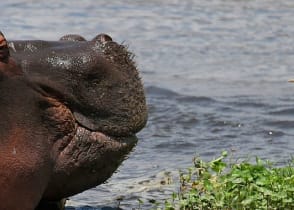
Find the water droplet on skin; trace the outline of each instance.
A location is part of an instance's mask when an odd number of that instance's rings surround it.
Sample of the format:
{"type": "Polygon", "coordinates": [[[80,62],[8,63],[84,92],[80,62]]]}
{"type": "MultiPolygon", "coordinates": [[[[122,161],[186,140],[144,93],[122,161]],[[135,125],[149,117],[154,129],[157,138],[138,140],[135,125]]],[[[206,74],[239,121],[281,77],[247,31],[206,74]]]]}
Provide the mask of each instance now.
{"type": "Polygon", "coordinates": [[[9,48],[12,49],[15,53],[16,51],[16,50],[13,42],[9,42],[11,43],[8,43],[9,48]]]}
{"type": "Polygon", "coordinates": [[[17,151],[16,153],[16,148],[14,146],[12,153],[14,155],[16,155],[17,151]]]}

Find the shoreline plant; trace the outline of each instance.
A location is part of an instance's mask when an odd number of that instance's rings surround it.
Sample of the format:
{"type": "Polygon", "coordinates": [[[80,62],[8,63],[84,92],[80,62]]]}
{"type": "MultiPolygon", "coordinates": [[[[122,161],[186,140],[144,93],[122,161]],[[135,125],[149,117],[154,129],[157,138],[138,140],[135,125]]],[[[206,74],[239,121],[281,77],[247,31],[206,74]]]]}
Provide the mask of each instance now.
{"type": "Polygon", "coordinates": [[[227,152],[223,152],[219,157],[207,163],[199,158],[194,158],[193,162],[193,166],[184,171],[180,171],[180,183],[179,192],[172,194],[172,198],[165,201],[163,209],[157,205],[152,209],[177,210],[294,210],[294,160],[290,161],[288,165],[283,167],[275,167],[268,161],[264,161],[256,157],[255,163],[251,163],[247,161],[232,164],[226,162],[227,152]]]}

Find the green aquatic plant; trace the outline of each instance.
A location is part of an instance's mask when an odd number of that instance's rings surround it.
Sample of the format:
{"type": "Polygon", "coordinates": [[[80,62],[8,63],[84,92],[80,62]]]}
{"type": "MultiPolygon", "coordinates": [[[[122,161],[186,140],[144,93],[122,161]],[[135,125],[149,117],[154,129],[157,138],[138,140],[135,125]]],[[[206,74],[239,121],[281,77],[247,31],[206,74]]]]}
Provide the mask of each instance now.
{"type": "Polygon", "coordinates": [[[220,157],[208,162],[203,161],[199,158],[195,158],[193,166],[184,171],[180,171],[180,185],[179,192],[173,194],[171,199],[165,201],[163,208],[156,207],[155,209],[176,210],[176,209],[185,210],[272,210],[294,210],[294,160],[290,161],[288,165],[283,167],[275,167],[269,162],[256,158],[256,162],[245,161],[238,163],[230,163],[226,162],[227,152],[223,152],[220,157]]]}

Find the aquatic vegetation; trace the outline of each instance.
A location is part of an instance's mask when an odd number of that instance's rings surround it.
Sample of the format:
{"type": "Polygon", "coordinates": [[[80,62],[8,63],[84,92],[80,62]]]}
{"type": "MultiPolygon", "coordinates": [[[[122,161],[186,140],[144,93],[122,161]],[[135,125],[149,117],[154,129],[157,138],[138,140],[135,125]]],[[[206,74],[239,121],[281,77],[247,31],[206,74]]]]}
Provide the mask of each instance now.
{"type": "Polygon", "coordinates": [[[294,209],[294,160],[290,161],[288,165],[283,167],[275,167],[269,162],[256,158],[256,162],[245,161],[238,163],[230,163],[226,162],[227,152],[223,152],[220,157],[208,162],[203,161],[199,158],[194,159],[194,166],[184,171],[180,171],[180,185],[179,192],[173,194],[171,199],[166,200],[163,208],[157,206],[154,209],[176,210],[174,209],[187,210],[250,210],[254,209],[265,210],[287,210],[294,209]]]}

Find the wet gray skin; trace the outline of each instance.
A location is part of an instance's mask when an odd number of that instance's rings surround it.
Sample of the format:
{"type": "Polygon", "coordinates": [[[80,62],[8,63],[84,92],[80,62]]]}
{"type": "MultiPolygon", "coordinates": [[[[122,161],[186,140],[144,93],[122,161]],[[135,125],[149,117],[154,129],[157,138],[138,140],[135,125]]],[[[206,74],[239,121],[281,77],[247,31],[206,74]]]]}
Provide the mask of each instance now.
{"type": "Polygon", "coordinates": [[[143,87],[131,53],[127,51],[126,47],[115,42],[107,35],[103,34],[96,36],[91,42],[78,35],[69,35],[62,37],[60,41],[9,41],[10,55],[22,69],[27,85],[47,99],[41,101],[39,105],[43,111],[42,118],[47,129],[54,134],[54,148],[52,152],[55,162],[53,173],[43,196],[44,200],[58,200],[78,193],[102,183],[110,177],[131,150],[136,145],[137,139],[135,134],[145,126],[147,118],[147,111],[143,87]]]}

